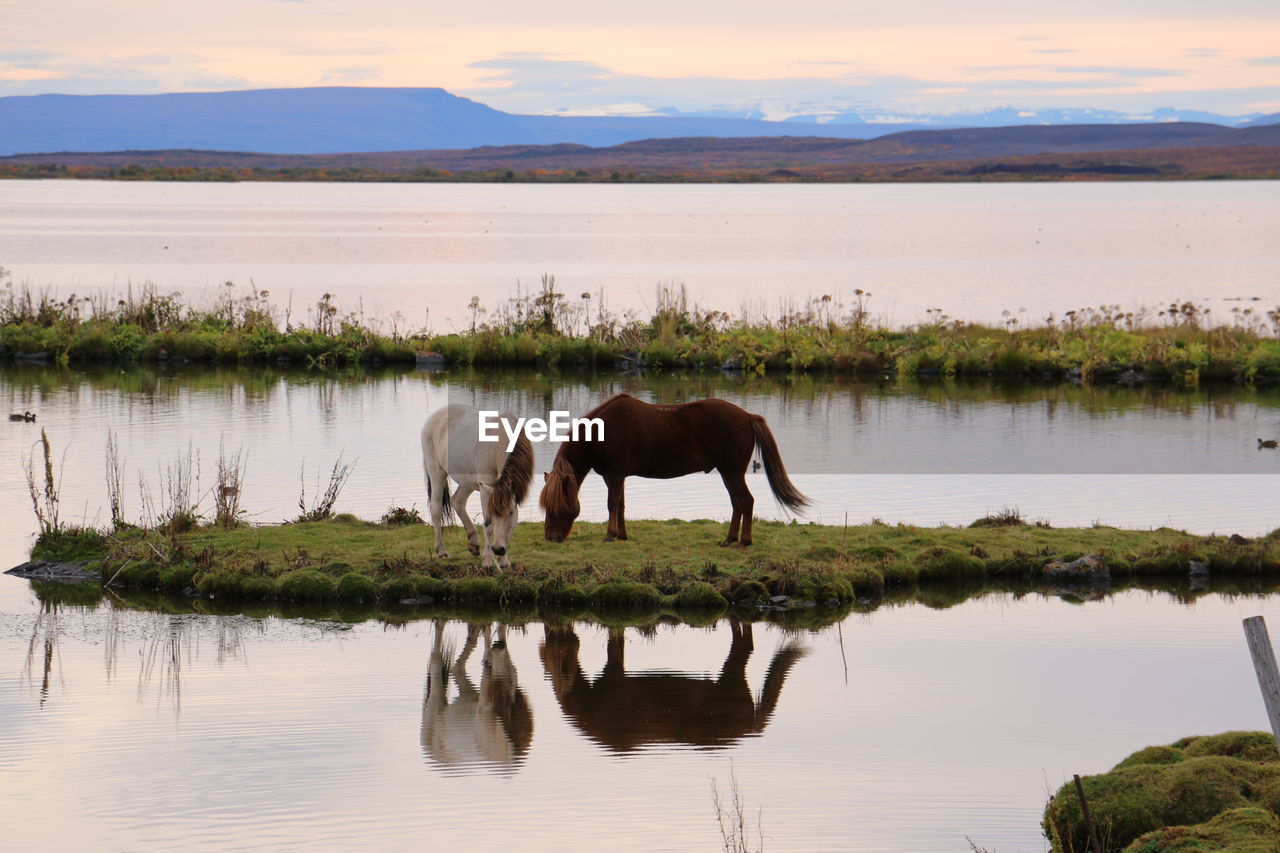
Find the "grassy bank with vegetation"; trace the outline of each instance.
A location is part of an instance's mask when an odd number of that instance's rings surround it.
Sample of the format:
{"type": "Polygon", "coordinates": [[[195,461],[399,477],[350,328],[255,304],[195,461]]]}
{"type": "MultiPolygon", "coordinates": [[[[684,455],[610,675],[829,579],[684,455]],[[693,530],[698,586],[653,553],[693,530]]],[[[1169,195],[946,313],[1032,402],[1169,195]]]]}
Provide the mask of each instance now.
{"type": "Polygon", "coordinates": [[[1280,530],[1252,541],[1236,536],[1196,536],[1166,528],[1144,531],[1104,527],[1057,529],[1025,523],[1013,513],[980,520],[967,528],[877,524],[846,527],[760,521],[752,548],[717,547],[726,525],[711,521],[631,521],[629,541],[604,543],[602,524],[579,524],[566,544],[545,542],[540,523],[522,523],[511,541],[512,568],[502,573],[486,570],[467,552],[461,527],[447,529],[448,560],[434,556],[431,531],[410,511],[398,510],[376,523],[347,515],[275,526],[182,524],[146,529],[123,526],[112,533],[64,527],[42,533],[31,556],[52,561],[85,560],[107,586],[144,591],[193,591],[227,600],[383,604],[420,601],[489,606],[507,604],[652,610],[663,608],[720,610],[731,604],[767,605],[774,595],[834,608],[860,599],[871,604],[898,589],[929,582],[1006,582],[1030,585],[1099,586],[1098,576],[1050,576],[1047,567],[1095,554],[1114,583],[1186,579],[1192,567],[1213,577],[1258,578],[1280,574],[1280,530]]]}
{"type": "MultiPolygon", "coordinates": [[[[1104,853],[1191,853],[1195,851],[1231,851],[1235,853],[1274,853],[1280,846],[1280,757],[1274,735],[1263,732],[1230,732],[1218,735],[1185,738],[1169,745],[1144,748],[1123,760],[1108,772],[1082,778],[1086,801],[1104,853]]],[[[1088,831],[1074,783],[1067,783],[1052,797],[1045,810],[1043,827],[1055,853],[1091,850],[1088,831]]]]}
{"type": "Polygon", "coordinates": [[[725,369],[736,372],[778,371],[876,375],[1055,377],[1085,381],[1158,379],[1191,386],[1205,380],[1248,382],[1280,378],[1280,308],[1244,302],[1220,318],[1191,302],[1129,312],[1117,306],[1091,307],[1034,320],[1010,311],[999,326],[969,323],[932,310],[926,322],[895,330],[874,322],[868,293],[855,289],[849,303],[827,294],[768,316],[733,315],[691,304],[683,288],[659,287],[655,311],[647,317],[609,311],[600,294],[565,295],[548,275],[539,290],[490,308],[472,299],[465,330],[448,334],[413,328],[400,316],[381,322],[341,308],[332,294],[298,310],[273,303],[267,291],[226,286],[203,307],[147,286],[122,297],[56,295],[16,286],[0,271],[0,358],[71,364],[279,364],[323,368],[345,365],[412,364],[428,353],[436,365],[725,369]]]}

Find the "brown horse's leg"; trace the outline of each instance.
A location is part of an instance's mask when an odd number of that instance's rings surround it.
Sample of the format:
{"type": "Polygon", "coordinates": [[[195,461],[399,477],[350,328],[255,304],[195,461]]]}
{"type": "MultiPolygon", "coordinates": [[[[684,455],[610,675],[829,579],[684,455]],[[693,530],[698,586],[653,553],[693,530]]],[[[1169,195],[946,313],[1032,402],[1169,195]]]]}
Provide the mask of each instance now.
{"type": "Polygon", "coordinates": [[[738,541],[744,547],[751,545],[751,525],[754,500],[745,482],[745,470],[729,472],[721,469],[721,477],[730,496],[733,513],[727,536],[723,544],[728,546],[738,541]]]}
{"type": "Polygon", "coordinates": [[[611,476],[606,479],[608,493],[607,502],[609,517],[606,533],[603,541],[626,540],[625,522],[623,518],[624,504],[624,477],[611,476]]]}
{"type": "Polygon", "coordinates": [[[618,483],[617,518],[617,523],[618,539],[626,541],[628,538],[625,519],[625,478],[621,478],[618,483]]]}

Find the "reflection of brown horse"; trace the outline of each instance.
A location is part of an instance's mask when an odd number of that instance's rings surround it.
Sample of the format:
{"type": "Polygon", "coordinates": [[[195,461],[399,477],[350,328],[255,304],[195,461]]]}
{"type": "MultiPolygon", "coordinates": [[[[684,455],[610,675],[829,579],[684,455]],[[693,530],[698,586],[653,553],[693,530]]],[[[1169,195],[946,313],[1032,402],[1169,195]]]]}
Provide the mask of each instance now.
{"type": "Polygon", "coordinates": [[[773,655],[758,702],[752,695],[746,676],[746,666],[753,650],[752,627],[730,620],[731,646],[718,678],[712,679],[662,672],[627,673],[624,666],[624,634],[620,631],[609,632],[607,661],[601,674],[593,681],[586,677],[578,660],[579,640],[572,628],[547,628],[545,641],[540,650],[543,663],[562,711],[588,737],[613,751],[626,752],[651,743],[680,743],[709,748],[723,747],[764,730],[776,706],[784,682],[792,666],[806,652],[797,645],[788,642],[773,655]]]}
{"type": "Polygon", "coordinates": [[[490,764],[507,771],[514,770],[523,759],[530,746],[533,730],[532,712],[524,693],[517,687],[516,672],[506,647],[506,628],[498,627],[497,641],[492,643],[490,626],[469,625],[465,645],[453,662],[443,640],[445,621],[437,619],[429,666],[422,718],[421,739],[424,755],[440,765],[490,764]],[[485,645],[480,688],[476,689],[466,671],[466,664],[482,633],[485,645]],[[450,679],[457,686],[458,694],[451,702],[448,697],[450,679]]]}

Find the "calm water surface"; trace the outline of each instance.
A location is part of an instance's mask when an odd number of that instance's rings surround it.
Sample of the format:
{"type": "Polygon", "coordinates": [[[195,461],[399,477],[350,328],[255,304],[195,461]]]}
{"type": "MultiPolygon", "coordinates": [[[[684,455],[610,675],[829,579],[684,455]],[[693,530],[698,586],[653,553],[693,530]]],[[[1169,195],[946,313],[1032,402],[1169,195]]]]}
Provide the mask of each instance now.
{"type": "Polygon", "coordinates": [[[1190,734],[1267,727],[1239,623],[1258,612],[1280,625],[1280,598],[1210,594],[1186,605],[1163,593],[1125,592],[1080,606],[1049,597],[991,593],[941,611],[917,604],[884,607],[821,630],[786,631],[769,623],[627,630],[613,639],[599,626],[478,625],[422,619],[404,624],[138,612],[114,605],[41,607],[22,581],[0,578],[0,782],[8,807],[0,811],[0,831],[11,849],[402,849],[424,843],[451,850],[692,850],[719,850],[711,787],[737,777],[752,822],[759,812],[769,850],[950,851],[967,850],[965,835],[1001,852],[1045,850],[1037,824],[1046,795],[1075,773],[1101,772],[1135,749],[1190,734]]]}
{"type": "MultiPolygon", "coordinates": [[[[965,836],[1001,852],[1044,850],[1037,823],[1046,793],[1075,773],[1101,772],[1135,749],[1190,734],[1266,726],[1238,623],[1259,612],[1280,625],[1278,598],[1213,593],[1186,603],[1165,594],[1128,591],[1081,605],[1046,596],[991,593],[942,610],[904,602],[809,632],[769,624],[631,629],[613,639],[599,626],[477,625],[414,618],[404,624],[150,611],[122,599],[90,607],[41,601],[27,583],[0,576],[0,834],[12,848],[399,849],[424,843],[462,850],[682,850],[719,848],[710,784],[737,775],[749,813],[760,811],[768,850],[944,851],[968,849],[965,836]]],[[[601,292],[613,310],[647,309],[657,282],[684,282],[706,307],[776,313],[783,300],[869,288],[872,312],[893,323],[917,322],[930,307],[985,321],[1025,306],[1027,319],[1103,302],[1135,307],[1191,298],[1223,314],[1241,297],[1280,302],[1280,193],[1275,182],[960,186],[648,187],[237,185],[9,182],[0,185],[0,261],[21,282],[80,292],[147,281],[196,294],[250,278],[300,315],[322,292],[408,326],[457,327],[473,293],[490,308],[550,271],[567,293],[601,292]]],[[[3,368],[0,406],[38,411],[39,424],[0,422],[0,564],[20,563],[35,531],[20,465],[46,427],[63,473],[63,519],[102,523],[104,438],[115,431],[125,460],[125,514],[135,517],[179,456],[196,456],[205,508],[219,446],[248,453],[243,503],[255,521],[275,523],[297,513],[300,473],[309,489],[340,453],[358,464],[337,508],[373,518],[392,504],[425,506],[416,431],[429,410],[455,400],[522,413],[586,409],[619,390],[661,403],[719,395],[769,419],[797,484],[814,498],[815,521],[963,523],[1010,505],[1059,525],[1105,523],[1258,534],[1275,528],[1280,454],[1256,451],[1256,437],[1280,435],[1280,401],[1276,389],[1136,389],[607,376],[391,372],[347,377],[268,371],[79,371],[3,368]]],[[[628,512],[635,517],[727,517],[728,501],[714,476],[628,483],[628,512]]],[[[583,492],[585,518],[604,518],[604,491],[593,478],[583,492]]],[[[776,514],[759,475],[750,480],[761,516],[776,514]]]]}
{"type": "Polygon", "coordinates": [[[455,328],[467,323],[466,305],[474,294],[490,310],[550,272],[567,295],[589,292],[616,311],[652,309],[657,282],[683,282],[704,308],[778,315],[783,304],[829,293],[846,302],[854,288],[870,290],[872,315],[894,324],[916,323],[934,306],[964,319],[1000,321],[1002,311],[1025,309],[1024,322],[1086,306],[1118,303],[1129,309],[1193,298],[1223,316],[1241,297],[1280,302],[1280,182],[1053,183],[1049,184],[540,186],[536,185],[182,184],[8,180],[0,185],[0,263],[13,270],[16,281],[81,293],[149,281],[196,296],[230,280],[246,285],[251,279],[300,316],[324,292],[334,293],[341,305],[389,319],[398,312],[407,327],[455,328]]]}

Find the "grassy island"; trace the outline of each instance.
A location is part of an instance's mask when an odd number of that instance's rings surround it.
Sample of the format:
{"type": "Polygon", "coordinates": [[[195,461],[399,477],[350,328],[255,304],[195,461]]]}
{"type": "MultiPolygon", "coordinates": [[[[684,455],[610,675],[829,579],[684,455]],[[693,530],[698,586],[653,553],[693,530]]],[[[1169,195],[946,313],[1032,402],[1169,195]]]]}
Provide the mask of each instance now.
{"type": "Polygon", "coordinates": [[[298,313],[271,303],[268,292],[227,286],[208,306],[199,307],[149,287],[121,298],[57,296],[14,286],[0,269],[0,358],[68,364],[286,364],[309,367],[426,363],[436,366],[500,366],[722,369],[737,373],[776,371],[909,376],[987,376],[1131,381],[1160,380],[1193,386],[1204,380],[1248,382],[1280,379],[1280,306],[1241,304],[1223,318],[1190,301],[1130,312],[1115,306],[1092,307],[1032,320],[1009,313],[1002,325],[971,324],[932,310],[927,322],[894,330],[873,322],[868,293],[854,291],[851,305],[827,294],[769,317],[738,316],[689,304],[683,288],[659,288],[656,309],[648,318],[610,312],[596,293],[572,298],[557,291],[554,277],[544,276],[541,290],[488,309],[473,298],[466,330],[444,334],[401,328],[403,319],[384,324],[341,309],[330,293],[298,313]]]}
{"type": "MultiPolygon", "coordinates": [[[[1104,853],[1192,853],[1196,851],[1229,851],[1233,853],[1272,853],[1280,848],[1280,756],[1273,734],[1261,732],[1230,732],[1218,735],[1184,738],[1170,745],[1147,747],[1128,757],[1106,773],[1082,778],[1085,795],[1104,853]]],[[[1043,827],[1055,853],[1090,850],[1088,833],[1074,784],[1064,785],[1046,806],[1043,827]]]]}
{"type": "Polygon", "coordinates": [[[1006,583],[1084,591],[1118,583],[1155,583],[1172,578],[1258,578],[1280,574],[1280,530],[1251,541],[1238,536],[1197,536],[1166,528],[1142,531],[1102,527],[1057,529],[1025,523],[1015,516],[993,516],[963,528],[872,524],[850,527],[759,521],[751,548],[717,547],[726,525],[712,521],[633,521],[628,542],[602,542],[603,524],[579,524],[563,545],[544,541],[540,523],[522,523],[512,539],[511,570],[485,570],[466,549],[461,527],[446,529],[447,560],[434,556],[430,529],[408,513],[393,523],[363,521],[351,515],[272,526],[194,526],[182,532],[125,527],[114,532],[65,528],[41,535],[32,553],[33,560],[82,561],[110,588],[197,593],[227,600],[380,604],[447,602],[490,606],[511,604],[651,610],[659,607],[721,610],[730,605],[769,606],[774,596],[787,596],[787,604],[838,607],[858,600],[871,605],[898,590],[929,582],[1006,583]]]}

